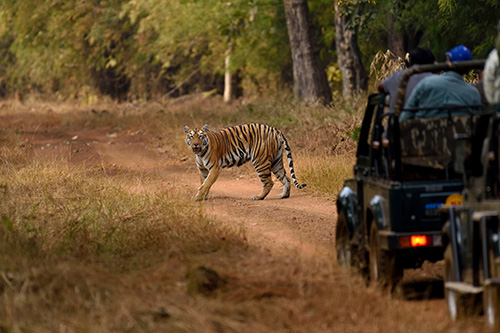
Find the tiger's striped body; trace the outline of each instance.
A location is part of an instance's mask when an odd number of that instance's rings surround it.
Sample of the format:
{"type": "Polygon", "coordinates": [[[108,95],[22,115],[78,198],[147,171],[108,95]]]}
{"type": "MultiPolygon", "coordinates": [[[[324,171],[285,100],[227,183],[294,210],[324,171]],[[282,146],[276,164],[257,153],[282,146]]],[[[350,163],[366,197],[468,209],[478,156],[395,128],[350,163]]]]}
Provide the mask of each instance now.
{"type": "Polygon", "coordinates": [[[278,198],[287,198],[290,194],[290,180],[283,166],[283,151],[285,151],[288,159],[290,170],[295,186],[300,189],[307,185],[301,185],[297,182],[294,171],[291,150],[283,133],[277,129],[263,124],[253,123],[224,128],[216,132],[209,131],[206,124],[203,129],[190,129],[185,125],[186,142],[196,155],[196,162],[201,178],[201,184],[196,195],[196,200],[203,200],[207,198],[210,188],[218,177],[221,168],[240,166],[251,160],[263,185],[261,193],[251,198],[255,200],[262,200],[267,196],[274,184],[270,173],[274,173],[277,178],[283,185],[283,191],[278,198]]]}

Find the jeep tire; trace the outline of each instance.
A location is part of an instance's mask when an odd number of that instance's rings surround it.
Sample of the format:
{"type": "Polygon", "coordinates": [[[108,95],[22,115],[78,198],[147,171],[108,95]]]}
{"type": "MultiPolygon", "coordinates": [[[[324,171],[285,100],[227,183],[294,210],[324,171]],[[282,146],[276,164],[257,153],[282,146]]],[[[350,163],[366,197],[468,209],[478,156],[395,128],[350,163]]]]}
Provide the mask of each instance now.
{"type": "Polygon", "coordinates": [[[386,251],[380,248],[379,236],[379,232],[377,227],[375,221],[372,221],[370,231],[369,269],[370,279],[371,283],[383,288],[389,288],[392,292],[398,287],[403,277],[403,268],[398,265],[395,254],[389,251],[386,251]]]}
{"type": "Polygon", "coordinates": [[[338,214],[338,218],[336,228],[335,241],[337,260],[338,265],[344,268],[349,269],[353,264],[353,255],[350,237],[347,223],[343,212],[339,210],[338,214]]]}

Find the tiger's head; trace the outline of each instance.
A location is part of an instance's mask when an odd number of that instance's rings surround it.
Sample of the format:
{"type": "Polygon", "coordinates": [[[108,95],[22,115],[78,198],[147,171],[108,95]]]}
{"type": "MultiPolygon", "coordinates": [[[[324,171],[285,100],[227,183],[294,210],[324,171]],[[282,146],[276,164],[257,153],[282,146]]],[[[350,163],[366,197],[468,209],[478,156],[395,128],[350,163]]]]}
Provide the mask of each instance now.
{"type": "Polygon", "coordinates": [[[203,129],[194,128],[196,129],[191,129],[186,125],[184,126],[184,130],[186,134],[186,142],[192,150],[194,154],[199,155],[206,151],[209,143],[208,137],[206,134],[209,128],[208,124],[205,124],[203,129]]]}

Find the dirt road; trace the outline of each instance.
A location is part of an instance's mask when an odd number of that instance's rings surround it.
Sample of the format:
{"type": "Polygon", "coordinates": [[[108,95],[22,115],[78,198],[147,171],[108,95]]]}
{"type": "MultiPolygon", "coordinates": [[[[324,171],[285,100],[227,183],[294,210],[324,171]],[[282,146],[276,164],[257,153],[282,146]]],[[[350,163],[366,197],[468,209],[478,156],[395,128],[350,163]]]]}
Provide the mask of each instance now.
{"type": "MultiPolygon", "coordinates": [[[[250,164],[238,168],[224,169],[216,183],[212,187],[209,200],[201,203],[206,212],[233,225],[241,225],[250,244],[255,244],[271,252],[296,250],[300,252],[312,254],[316,252],[331,255],[334,247],[334,223],[336,219],[336,211],[333,199],[313,197],[305,190],[292,189],[291,197],[287,199],[277,199],[283,188],[277,180],[273,189],[266,199],[261,201],[251,200],[251,196],[260,192],[261,184],[250,164]]],[[[109,171],[145,172],[160,174],[164,182],[161,186],[186,190],[194,196],[199,185],[199,178],[194,161],[194,157],[189,154],[180,156],[161,147],[157,147],[145,133],[108,130],[96,130],[68,131],[62,130],[54,131],[37,131],[25,133],[26,139],[33,147],[34,153],[43,159],[58,156],[68,156],[73,163],[99,164],[109,171]]]]}

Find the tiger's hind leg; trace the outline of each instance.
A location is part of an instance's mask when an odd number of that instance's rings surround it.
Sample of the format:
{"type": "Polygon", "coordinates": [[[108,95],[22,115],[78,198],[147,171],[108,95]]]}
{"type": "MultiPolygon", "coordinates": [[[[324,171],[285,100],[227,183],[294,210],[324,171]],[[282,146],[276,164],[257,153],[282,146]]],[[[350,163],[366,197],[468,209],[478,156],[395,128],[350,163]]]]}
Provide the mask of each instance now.
{"type": "Polygon", "coordinates": [[[283,166],[283,161],[281,157],[273,164],[272,171],[280,182],[283,184],[283,192],[277,197],[281,199],[288,198],[290,195],[291,181],[289,177],[287,175],[285,170],[283,166]]]}
{"type": "Polygon", "coordinates": [[[272,188],[274,184],[274,183],[271,176],[271,165],[270,161],[268,161],[262,164],[258,165],[257,166],[255,160],[254,162],[254,166],[258,174],[263,186],[262,190],[260,194],[251,198],[254,200],[262,200],[268,195],[272,188]]]}

